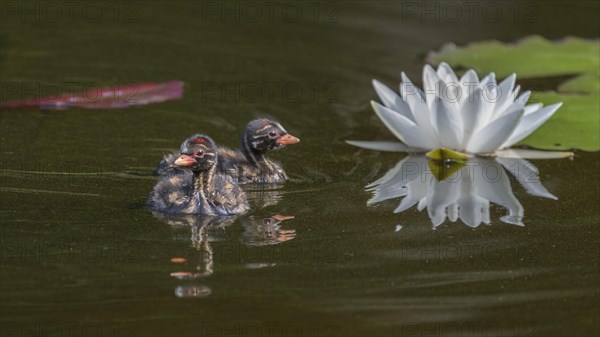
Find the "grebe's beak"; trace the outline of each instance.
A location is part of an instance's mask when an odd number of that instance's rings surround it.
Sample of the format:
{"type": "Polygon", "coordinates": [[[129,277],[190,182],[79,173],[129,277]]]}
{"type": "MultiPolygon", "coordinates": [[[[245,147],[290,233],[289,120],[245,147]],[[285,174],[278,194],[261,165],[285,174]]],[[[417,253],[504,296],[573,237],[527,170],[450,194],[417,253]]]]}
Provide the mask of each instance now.
{"type": "Polygon", "coordinates": [[[195,159],[189,156],[185,155],[182,155],[176,159],[174,163],[175,165],[185,167],[189,166],[195,163],[196,161],[195,159]]]}
{"type": "Polygon", "coordinates": [[[289,134],[285,134],[276,141],[278,144],[283,145],[287,145],[296,144],[300,142],[300,139],[289,134]]]}

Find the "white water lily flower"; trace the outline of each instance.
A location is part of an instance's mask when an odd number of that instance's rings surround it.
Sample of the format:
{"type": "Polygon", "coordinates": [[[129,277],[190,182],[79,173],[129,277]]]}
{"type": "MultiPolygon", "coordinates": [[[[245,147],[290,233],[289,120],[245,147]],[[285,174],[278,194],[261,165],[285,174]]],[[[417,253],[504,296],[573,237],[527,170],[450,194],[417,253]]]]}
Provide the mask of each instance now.
{"type": "MultiPolygon", "coordinates": [[[[426,152],[436,149],[445,148],[472,155],[504,154],[500,150],[508,148],[528,136],[550,118],[563,103],[557,103],[545,107],[540,103],[526,104],[532,92],[527,91],[518,96],[520,87],[515,85],[516,75],[512,74],[498,84],[493,72],[480,80],[474,70],[469,70],[459,79],[448,64],[442,62],[436,71],[429,65],[425,66],[423,72],[424,91],[414,86],[403,72],[400,94],[374,79],[373,83],[374,87],[383,104],[372,102],[373,109],[385,125],[402,143],[380,142],[348,141],[349,144],[365,148],[388,151],[426,152]]],[[[567,152],[549,152],[546,157],[563,157],[572,154],[567,152]]]]}

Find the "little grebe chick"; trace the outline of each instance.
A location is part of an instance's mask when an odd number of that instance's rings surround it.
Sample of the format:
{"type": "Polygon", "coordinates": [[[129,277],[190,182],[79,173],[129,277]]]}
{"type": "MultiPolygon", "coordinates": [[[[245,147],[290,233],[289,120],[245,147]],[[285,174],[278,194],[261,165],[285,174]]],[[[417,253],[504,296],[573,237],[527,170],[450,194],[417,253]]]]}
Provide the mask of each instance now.
{"type": "MultiPolygon", "coordinates": [[[[220,158],[218,166],[220,171],[229,175],[240,184],[253,183],[281,183],[287,181],[288,177],[280,163],[270,160],[266,155],[267,151],[280,149],[288,145],[299,143],[299,139],[289,134],[280,123],[265,118],[261,118],[250,121],[247,125],[241,138],[241,143],[240,150],[235,151],[221,146],[218,150],[220,158]]],[[[173,163],[178,155],[174,153],[165,156],[155,171],[156,174],[164,174],[173,168],[173,163]]]]}
{"type": "Polygon", "coordinates": [[[245,193],[232,178],[218,171],[219,158],[216,145],[209,137],[197,134],[186,139],[181,147],[179,157],[175,159],[171,167],[159,179],[148,199],[148,205],[151,209],[165,213],[174,214],[234,215],[246,212],[249,208],[245,193]]]}
{"type": "Polygon", "coordinates": [[[296,144],[301,141],[287,132],[280,123],[263,118],[250,121],[247,125],[241,138],[241,145],[240,150],[235,151],[225,148],[220,148],[219,153],[223,159],[219,164],[220,169],[230,175],[241,184],[252,183],[281,183],[287,181],[288,177],[280,163],[269,159],[266,155],[268,151],[281,149],[287,145],[296,144]]]}

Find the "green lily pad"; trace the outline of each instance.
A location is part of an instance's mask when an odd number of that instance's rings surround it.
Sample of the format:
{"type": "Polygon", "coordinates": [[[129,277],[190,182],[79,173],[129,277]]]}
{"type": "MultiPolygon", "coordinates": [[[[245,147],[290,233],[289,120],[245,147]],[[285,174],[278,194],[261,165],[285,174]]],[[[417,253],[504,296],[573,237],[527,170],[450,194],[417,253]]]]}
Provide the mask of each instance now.
{"type": "Polygon", "coordinates": [[[565,82],[560,86],[558,91],[562,93],[589,94],[596,93],[600,91],[600,76],[597,74],[587,73],[579,76],[575,78],[565,82]]]}
{"type": "Polygon", "coordinates": [[[588,151],[596,151],[600,149],[600,111],[599,96],[595,95],[565,95],[554,92],[540,92],[533,95],[531,99],[532,102],[538,101],[546,104],[561,101],[565,104],[556,112],[554,116],[535,132],[520,143],[529,145],[537,148],[544,149],[560,150],[577,148],[588,151]]]}
{"type": "Polygon", "coordinates": [[[429,53],[428,62],[435,64],[446,62],[454,67],[474,68],[481,76],[494,71],[500,79],[516,72],[519,79],[571,75],[575,76],[561,84],[556,91],[536,92],[529,102],[541,102],[546,105],[559,102],[565,103],[549,121],[520,143],[539,148],[558,150],[576,148],[591,151],[600,151],[600,119],[600,41],[570,37],[557,42],[550,41],[539,36],[531,36],[512,44],[506,44],[496,41],[474,43],[465,47],[447,46],[439,52],[429,53]]]}
{"type": "Polygon", "coordinates": [[[434,52],[429,54],[429,61],[435,63],[446,62],[454,67],[460,66],[474,69],[479,73],[495,72],[499,77],[505,77],[513,73],[525,78],[566,75],[590,72],[598,73],[598,55],[600,51],[600,44],[598,40],[592,40],[570,37],[557,42],[553,42],[539,36],[531,36],[512,44],[507,44],[496,41],[491,41],[474,43],[462,48],[451,45],[447,45],[441,52],[434,52]]]}

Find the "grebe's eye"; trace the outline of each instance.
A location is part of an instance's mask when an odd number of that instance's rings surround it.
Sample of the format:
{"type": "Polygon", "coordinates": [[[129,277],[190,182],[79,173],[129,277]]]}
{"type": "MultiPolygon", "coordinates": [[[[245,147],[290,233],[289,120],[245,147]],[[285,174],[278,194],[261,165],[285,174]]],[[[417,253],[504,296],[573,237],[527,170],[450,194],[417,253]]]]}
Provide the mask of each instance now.
{"type": "Polygon", "coordinates": [[[195,153],[195,157],[202,158],[204,155],[204,151],[200,150],[199,150],[195,153]]]}
{"type": "Polygon", "coordinates": [[[270,131],[268,135],[270,138],[274,138],[278,136],[278,133],[275,131],[270,131]]]}

